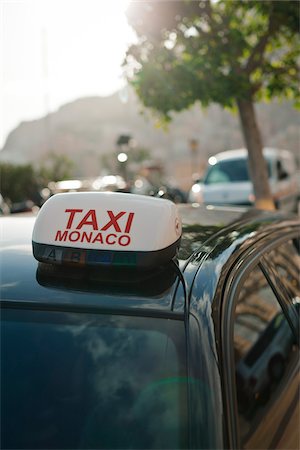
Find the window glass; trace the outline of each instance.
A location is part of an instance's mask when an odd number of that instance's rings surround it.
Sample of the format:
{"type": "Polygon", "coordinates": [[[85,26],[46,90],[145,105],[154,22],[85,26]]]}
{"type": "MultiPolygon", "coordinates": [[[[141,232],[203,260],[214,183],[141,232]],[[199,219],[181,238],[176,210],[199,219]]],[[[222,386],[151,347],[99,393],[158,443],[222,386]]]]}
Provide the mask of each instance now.
{"type": "Polygon", "coordinates": [[[286,292],[290,299],[296,307],[299,311],[300,295],[300,265],[299,242],[291,240],[285,243],[266,255],[267,260],[272,263],[278,275],[277,282],[284,286],[286,292]]]}
{"type": "Polygon", "coordinates": [[[62,449],[89,448],[183,448],[187,447],[186,434],[186,378],[184,341],[184,328],[182,322],[161,319],[113,316],[100,316],[85,314],[10,310],[2,312],[1,343],[1,374],[2,378],[1,407],[1,448],[58,448],[62,449]]]}
{"type": "MultiPolygon", "coordinates": [[[[283,446],[276,447],[282,435],[282,428],[280,436],[274,433],[274,427],[287,426],[293,410],[297,402],[297,386],[292,374],[298,359],[298,352],[290,326],[281,309],[276,297],[259,267],[256,267],[247,278],[239,294],[236,306],[234,328],[234,347],[237,395],[240,431],[243,448],[291,448],[283,446]]],[[[299,439],[295,432],[295,442],[299,439]]]]}
{"type": "Polygon", "coordinates": [[[277,170],[277,174],[278,180],[282,180],[286,179],[289,175],[289,173],[285,169],[281,161],[279,160],[277,160],[276,165],[277,170]]]}
{"type": "MultiPolygon", "coordinates": [[[[231,182],[229,183],[249,181],[249,174],[248,170],[247,159],[243,158],[244,159],[226,160],[217,162],[216,164],[210,167],[204,180],[204,184],[213,184],[224,183],[231,182]]],[[[270,177],[270,162],[268,162],[268,171],[270,177]]]]}

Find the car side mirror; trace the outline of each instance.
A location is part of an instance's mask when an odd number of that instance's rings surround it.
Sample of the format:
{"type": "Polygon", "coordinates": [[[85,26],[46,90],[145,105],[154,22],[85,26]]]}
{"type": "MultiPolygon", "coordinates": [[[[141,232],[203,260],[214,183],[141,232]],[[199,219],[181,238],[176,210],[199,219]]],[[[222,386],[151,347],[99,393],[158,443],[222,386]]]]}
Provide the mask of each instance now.
{"type": "Polygon", "coordinates": [[[283,170],[279,172],[279,180],[283,180],[288,178],[289,176],[289,174],[285,171],[283,170]]]}

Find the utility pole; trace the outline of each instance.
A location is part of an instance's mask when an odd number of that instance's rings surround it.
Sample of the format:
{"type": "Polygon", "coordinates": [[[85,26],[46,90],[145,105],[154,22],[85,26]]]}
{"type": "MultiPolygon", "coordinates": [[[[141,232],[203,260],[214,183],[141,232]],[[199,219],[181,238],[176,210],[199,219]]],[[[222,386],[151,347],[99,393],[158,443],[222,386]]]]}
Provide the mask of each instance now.
{"type": "Polygon", "coordinates": [[[198,168],[199,160],[198,162],[199,146],[199,142],[197,139],[193,138],[189,140],[190,155],[191,161],[191,175],[193,179],[194,174],[198,172],[199,166],[198,168]]]}
{"type": "Polygon", "coordinates": [[[42,42],[42,70],[44,86],[44,99],[45,119],[44,121],[45,125],[45,141],[48,154],[53,150],[52,145],[51,133],[50,114],[50,102],[49,93],[48,62],[48,37],[46,28],[42,28],[41,32],[42,42]]]}

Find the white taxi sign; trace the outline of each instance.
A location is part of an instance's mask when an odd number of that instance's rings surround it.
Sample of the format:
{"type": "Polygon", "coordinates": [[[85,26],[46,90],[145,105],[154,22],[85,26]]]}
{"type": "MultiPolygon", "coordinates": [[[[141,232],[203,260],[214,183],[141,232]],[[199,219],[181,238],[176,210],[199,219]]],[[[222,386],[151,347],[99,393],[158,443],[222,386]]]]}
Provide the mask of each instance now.
{"type": "Polygon", "coordinates": [[[176,205],[167,200],[137,195],[120,193],[79,192],[75,193],[56,194],[45,203],[38,214],[32,236],[34,256],[40,261],[51,263],[77,263],[92,265],[98,264],[139,265],[145,266],[159,263],[175,256],[178,248],[181,234],[181,223],[176,205]],[[133,251],[136,257],[132,259],[133,251]],[[75,249],[77,257],[74,256],[75,249]]]}

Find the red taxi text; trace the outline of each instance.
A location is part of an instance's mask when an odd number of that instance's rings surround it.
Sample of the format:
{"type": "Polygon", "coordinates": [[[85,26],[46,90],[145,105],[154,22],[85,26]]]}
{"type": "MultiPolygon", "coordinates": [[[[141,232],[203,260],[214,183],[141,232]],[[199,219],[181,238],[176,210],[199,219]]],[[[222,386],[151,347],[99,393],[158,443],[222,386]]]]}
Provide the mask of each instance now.
{"type": "Polygon", "coordinates": [[[96,210],[92,209],[83,215],[83,209],[66,209],[65,212],[67,215],[67,224],[65,230],[57,230],[55,238],[55,241],[61,241],[96,243],[109,245],[113,245],[117,244],[123,247],[125,247],[129,245],[131,241],[130,233],[135,213],[131,212],[122,211],[116,214],[110,210],[107,211],[107,221],[99,226],[96,213],[96,210]]]}

